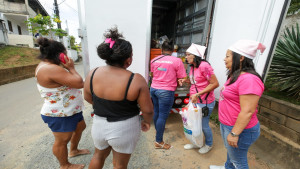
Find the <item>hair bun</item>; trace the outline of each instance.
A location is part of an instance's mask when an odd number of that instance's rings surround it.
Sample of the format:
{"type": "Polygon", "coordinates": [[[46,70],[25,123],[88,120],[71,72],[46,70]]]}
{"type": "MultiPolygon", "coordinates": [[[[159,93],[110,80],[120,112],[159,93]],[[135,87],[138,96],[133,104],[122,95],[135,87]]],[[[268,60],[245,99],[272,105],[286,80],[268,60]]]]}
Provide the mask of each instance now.
{"type": "Polygon", "coordinates": [[[104,33],[104,37],[107,38],[111,38],[113,40],[121,39],[124,38],[122,34],[118,32],[118,28],[116,27],[112,27],[114,28],[109,29],[104,33]]]}
{"type": "Polygon", "coordinates": [[[40,46],[44,47],[49,46],[49,40],[46,38],[41,37],[41,38],[38,39],[37,42],[40,46]]]}

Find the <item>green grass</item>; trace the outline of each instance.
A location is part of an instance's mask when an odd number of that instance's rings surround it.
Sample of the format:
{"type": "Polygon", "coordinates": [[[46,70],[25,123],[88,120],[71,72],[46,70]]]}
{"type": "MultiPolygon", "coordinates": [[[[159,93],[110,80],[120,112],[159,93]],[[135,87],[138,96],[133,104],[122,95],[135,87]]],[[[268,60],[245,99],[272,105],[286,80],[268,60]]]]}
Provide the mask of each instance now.
{"type": "Polygon", "coordinates": [[[31,48],[21,47],[10,46],[6,46],[1,48],[0,49],[0,69],[8,68],[13,67],[23,66],[35,64],[39,63],[39,60],[35,58],[39,55],[39,50],[31,48]]]}
{"type": "Polygon", "coordinates": [[[211,116],[210,117],[210,121],[211,121],[218,125],[219,127],[220,123],[220,122],[218,118],[218,113],[216,112],[212,112],[211,116]]]}

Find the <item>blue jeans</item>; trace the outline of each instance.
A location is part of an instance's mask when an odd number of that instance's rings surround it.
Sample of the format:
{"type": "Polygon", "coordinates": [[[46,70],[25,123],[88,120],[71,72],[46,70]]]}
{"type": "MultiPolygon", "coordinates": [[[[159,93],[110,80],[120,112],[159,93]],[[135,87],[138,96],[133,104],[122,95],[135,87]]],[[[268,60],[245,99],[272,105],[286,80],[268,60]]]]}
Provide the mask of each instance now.
{"type": "MultiPolygon", "coordinates": [[[[209,122],[210,116],[213,110],[215,105],[215,101],[211,102],[213,103],[207,104],[208,109],[209,107],[209,112],[208,116],[202,118],[202,130],[204,134],[205,138],[205,144],[209,146],[212,146],[213,142],[213,136],[212,131],[209,125],[209,122]]],[[[205,104],[197,103],[197,105],[201,107],[201,108],[207,105],[205,104]]]]}
{"type": "Polygon", "coordinates": [[[228,126],[221,123],[220,126],[221,133],[224,144],[227,150],[227,160],[225,164],[225,168],[228,169],[249,169],[248,164],[247,157],[247,153],[249,148],[258,138],[260,134],[260,125],[259,123],[253,127],[248,129],[244,129],[242,133],[239,136],[238,144],[238,148],[235,148],[229,145],[227,141],[227,137],[230,133],[233,127],[234,126],[228,126]]]}
{"type": "Polygon", "coordinates": [[[165,124],[168,117],[174,101],[174,96],[175,92],[173,91],[165,90],[150,88],[150,92],[154,107],[154,116],[153,118],[156,131],[156,142],[162,142],[163,140],[163,136],[165,128],[165,124]]]}

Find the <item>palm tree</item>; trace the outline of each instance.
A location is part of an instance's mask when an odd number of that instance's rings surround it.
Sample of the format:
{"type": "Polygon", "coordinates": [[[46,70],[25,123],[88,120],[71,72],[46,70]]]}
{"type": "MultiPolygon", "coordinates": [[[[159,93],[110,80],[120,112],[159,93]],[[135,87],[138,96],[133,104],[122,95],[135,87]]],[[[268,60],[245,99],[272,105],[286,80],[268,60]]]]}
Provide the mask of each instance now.
{"type": "Polygon", "coordinates": [[[295,28],[293,25],[291,29],[286,28],[282,39],[280,39],[277,45],[268,76],[268,77],[274,84],[274,86],[277,86],[281,91],[285,91],[289,95],[300,99],[300,35],[299,26],[297,23],[295,28]]]}

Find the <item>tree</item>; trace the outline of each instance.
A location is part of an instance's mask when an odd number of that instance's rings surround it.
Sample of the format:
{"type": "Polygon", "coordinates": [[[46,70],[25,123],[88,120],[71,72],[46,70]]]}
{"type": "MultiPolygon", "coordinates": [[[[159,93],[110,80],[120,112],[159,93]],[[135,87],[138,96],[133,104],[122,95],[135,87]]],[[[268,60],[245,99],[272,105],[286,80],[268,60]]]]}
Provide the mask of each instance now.
{"type": "Polygon", "coordinates": [[[280,39],[275,50],[275,52],[270,68],[270,70],[268,75],[271,81],[273,86],[277,86],[281,91],[285,91],[289,95],[296,97],[294,98],[300,99],[300,34],[299,25],[296,23],[296,27],[292,26],[291,31],[287,28],[286,28],[282,39],[280,39]]]}
{"type": "Polygon", "coordinates": [[[70,38],[70,44],[71,48],[73,46],[75,46],[75,38],[72,34],[69,38],[70,38]]]}
{"type": "Polygon", "coordinates": [[[81,50],[77,47],[79,46],[75,44],[75,37],[71,35],[72,36],[69,36],[70,41],[70,45],[71,49],[76,50],[78,52],[81,50]]]}
{"type": "Polygon", "coordinates": [[[49,16],[44,16],[40,14],[39,14],[32,18],[30,18],[26,21],[24,22],[27,24],[28,28],[29,31],[34,34],[39,33],[40,35],[49,36],[52,38],[53,34],[53,33],[57,36],[65,36],[67,35],[66,31],[62,30],[63,29],[54,28],[54,24],[52,23],[59,23],[61,22],[57,16],[52,17],[52,18],[49,16]]]}

